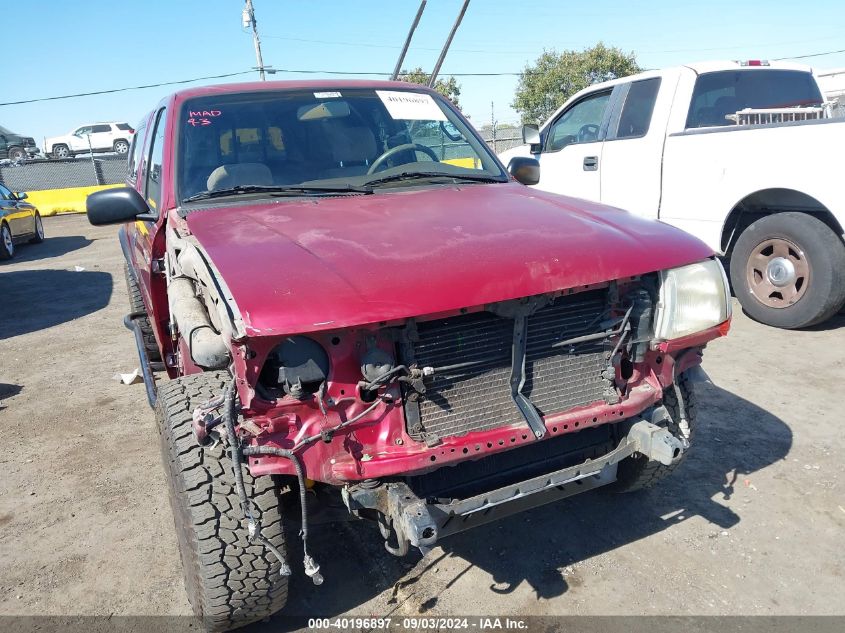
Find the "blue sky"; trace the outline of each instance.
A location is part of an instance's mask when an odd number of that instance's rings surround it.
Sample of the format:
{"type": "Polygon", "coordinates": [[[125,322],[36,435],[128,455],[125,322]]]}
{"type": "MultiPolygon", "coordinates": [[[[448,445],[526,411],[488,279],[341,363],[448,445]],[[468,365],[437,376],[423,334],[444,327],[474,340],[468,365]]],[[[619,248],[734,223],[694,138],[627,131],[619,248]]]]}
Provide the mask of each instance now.
{"type": "MultiPolygon", "coordinates": [[[[845,2],[818,0],[812,6],[784,0],[710,0],[706,2],[605,0],[586,2],[543,0],[472,0],[443,69],[448,72],[518,72],[545,48],[580,49],[600,41],[635,52],[642,67],[655,68],[704,59],[766,59],[845,49],[845,2]]],[[[256,65],[251,36],[241,27],[242,0],[145,0],[130,2],[79,0],[3,0],[2,21],[23,37],[19,47],[5,48],[0,102],[138,85],[247,70],[256,65]]],[[[254,0],[266,65],[289,69],[391,72],[419,2],[415,0],[254,0]]],[[[63,133],[77,125],[93,121],[125,120],[133,124],[174,86],[0,108],[0,125],[36,138],[63,133]]],[[[516,77],[461,77],[461,106],[478,127],[490,121],[492,101],[498,122],[515,122],[518,117],[510,108],[516,77]]],[[[461,4],[461,0],[429,0],[404,66],[431,69],[461,4]]],[[[845,53],[803,60],[817,68],[845,67],[845,53]]],[[[277,79],[302,77],[279,73],[277,79]]]]}

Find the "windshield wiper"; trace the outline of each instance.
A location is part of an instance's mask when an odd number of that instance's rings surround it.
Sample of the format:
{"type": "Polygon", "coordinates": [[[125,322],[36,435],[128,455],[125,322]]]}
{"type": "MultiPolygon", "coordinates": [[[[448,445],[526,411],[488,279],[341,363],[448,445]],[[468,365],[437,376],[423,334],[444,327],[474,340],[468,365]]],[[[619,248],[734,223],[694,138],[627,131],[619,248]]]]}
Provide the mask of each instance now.
{"type": "Polygon", "coordinates": [[[183,199],[183,203],[207,199],[253,193],[266,193],[276,196],[286,195],[333,194],[351,193],[370,194],[374,192],[368,187],[360,187],[351,185],[337,186],[307,186],[303,185],[281,186],[247,185],[238,185],[232,187],[210,191],[201,192],[183,199]]]}
{"type": "Polygon", "coordinates": [[[441,172],[427,172],[403,172],[364,182],[362,186],[366,187],[405,180],[414,180],[438,178],[444,178],[457,181],[500,183],[507,181],[498,177],[470,174],[452,174],[441,172]]]}

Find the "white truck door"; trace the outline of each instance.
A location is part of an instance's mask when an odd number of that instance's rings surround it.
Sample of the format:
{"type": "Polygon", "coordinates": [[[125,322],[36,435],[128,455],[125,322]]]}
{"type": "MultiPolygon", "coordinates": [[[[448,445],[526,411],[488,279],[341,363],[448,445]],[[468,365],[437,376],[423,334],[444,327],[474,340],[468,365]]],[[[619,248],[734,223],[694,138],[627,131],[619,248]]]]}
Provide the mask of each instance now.
{"type": "Polygon", "coordinates": [[[112,135],[111,126],[108,124],[96,124],[92,126],[91,139],[91,143],[94,150],[112,150],[112,135]]]}
{"type": "Polygon", "coordinates": [[[641,216],[651,218],[658,218],[661,195],[661,177],[664,142],[667,122],[677,81],[677,73],[665,73],[660,76],[645,78],[619,86],[620,94],[613,99],[617,105],[612,113],[602,152],[601,185],[601,203],[622,208],[641,216]]]}
{"type": "Polygon", "coordinates": [[[602,151],[601,133],[608,109],[612,89],[608,88],[587,95],[575,102],[552,120],[542,134],[542,151],[535,156],[541,163],[540,183],[535,186],[542,190],[596,201],[600,201],[600,184],[599,169],[602,151]]]}
{"type": "Polygon", "coordinates": [[[89,151],[88,137],[92,132],[93,125],[88,125],[79,128],[73,132],[70,138],[71,150],[75,152],[89,151]]]}

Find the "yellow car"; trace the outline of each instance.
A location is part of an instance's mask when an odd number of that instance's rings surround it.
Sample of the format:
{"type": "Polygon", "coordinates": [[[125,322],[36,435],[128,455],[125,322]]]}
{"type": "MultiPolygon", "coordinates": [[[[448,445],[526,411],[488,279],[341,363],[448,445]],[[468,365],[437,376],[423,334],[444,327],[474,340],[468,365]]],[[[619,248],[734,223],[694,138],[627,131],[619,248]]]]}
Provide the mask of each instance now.
{"type": "Polygon", "coordinates": [[[42,220],[37,208],[30,203],[26,202],[27,194],[23,192],[14,193],[0,183],[0,260],[10,259],[14,256],[16,244],[26,241],[33,243],[42,243],[45,238],[42,220]]]}

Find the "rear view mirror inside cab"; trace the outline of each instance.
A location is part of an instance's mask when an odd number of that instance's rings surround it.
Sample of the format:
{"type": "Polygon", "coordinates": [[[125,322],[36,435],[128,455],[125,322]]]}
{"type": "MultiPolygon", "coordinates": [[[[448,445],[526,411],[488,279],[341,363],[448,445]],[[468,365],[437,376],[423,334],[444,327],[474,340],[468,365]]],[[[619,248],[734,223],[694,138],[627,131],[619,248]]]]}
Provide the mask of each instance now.
{"type": "Polygon", "coordinates": [[[301,106],[297,111],[297,119],[300,121],[310,121],[331,118],[342,118],[350,115],[350,108],[348,102],[344,101],[333,101],[335,100],[309,105],[301,106]]]}

